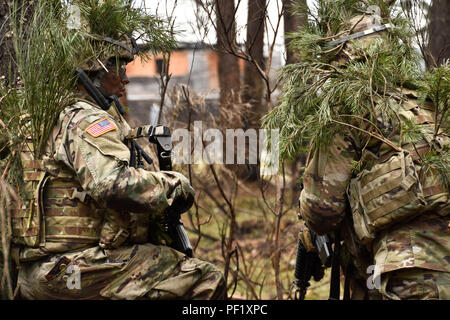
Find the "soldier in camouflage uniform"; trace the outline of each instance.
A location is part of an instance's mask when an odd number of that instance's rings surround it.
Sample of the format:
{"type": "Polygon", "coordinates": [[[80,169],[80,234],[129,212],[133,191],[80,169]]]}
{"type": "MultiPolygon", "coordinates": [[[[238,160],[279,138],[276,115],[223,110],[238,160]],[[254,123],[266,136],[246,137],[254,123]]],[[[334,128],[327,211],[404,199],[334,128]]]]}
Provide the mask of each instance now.
{"type": "MultiPolygon", "coordinates": [[[[393,155],[393,148],[373,137],[365,146],[366,139],[361,139],[360,132],[350,129],[343,135],[336,135],[333,140],[326,149],[320,148],[309,155],[303,179],[304,187],[300,196],[302,214],[307,226],[318,234],[325,234],[340,228],[344,243],[354,266],[350,287],[353,300],[367,298],[368,290],[366,282],[369,277],[381,279],[377,294],[369,296],[373,298],[394,299],[450,299],[450,215],[449,195],[439,174],[432,170],[422,171],[418,160],[430,150],[431,139],[425,134],[424,139],[415,145],[400,140],[399,129],[401,120],[408,119],[430,133],[434,127],[434,112],[431,106],[421,106],[415,91],[402,88],[397,88],[405,99],[399,101],[392,98],[389,103],[398,110],[399,119],[388,118],[379,111],[378,126],[392,142],[411,156],[422,188],[410,188],[404,203],[389,202],[395,195],[398,189],[389,188],[390,182],[396,178],[394,168],[386,169],[371,178],[373,190],[366,191],[364,181],[359,180],[357,185],[352,169],[353,163],[362,159],[363,167],[371,169],[384,163],[393,155]],[[378,205],[377,218],[387,216],[401,206],[415,208],[409,213],[412,218],[403,220],[377,232],[369,241],[363,237],[358,238],[355,234],[355,229],[367,228],[355,222],[357,218],[353,207],[364,202],[368,209],[373,200],[381,201],[378,205]],[[352,186],[357,186],[355,200],[348,196],[352,186]],[[375,265],[375,275],[366,269],[371,265],[375,265]],[[420,198],[421,205],[412,206],[416,198],[420,198]],[[348,211],[349,204],[353,212],[353,222],[348,211]],[[364,254],[368,256],[364,262],[364,254]]],[[[371,39],[381,38],[384,32],[380,32],[347,42],[346,47],[351,57],[352,41],[358,41],[358,47],[370,44],[371,39]]],[[[356,23],[353,33],[367,30],[367,18],[356,17],[351,24],[356,23]]],[[[441,146],[448,145],[449,138],[441,132],[435,142],[441,146]]]]}
{"type": "MultiPolygon", "coordinates": [[[[24,206],[15,210],[12,218],[14,247],[11,254],[19,267],[18,285],[21,298],[30,299],[225,299],[226,290],[223,275],[213,264],[195,258],[191,258],[167,246],[148,243],[149,218],[160,216],[168,208],[183,214],[193,205],[194,191],[188,180],[180,173],[169,171],[154,172],[139,168],[130,167],[130,151],[128,147],[131,129],[114,105],[107,111],[102,110],[85,92],[83,86],[79,85],[80,93],[78,101],[65,108],[60,115],[42,160],[33,160],[30,142],[21,150],[21,160],[24,171],[25,193],[24,206]]],[[[126,64],[134,58],[130,41],[126,39],[120,43],[119,53],[100,61],[93,61],[83,66],[102,94],[121,96],[128,81],[126,74],[126,64]]]]}

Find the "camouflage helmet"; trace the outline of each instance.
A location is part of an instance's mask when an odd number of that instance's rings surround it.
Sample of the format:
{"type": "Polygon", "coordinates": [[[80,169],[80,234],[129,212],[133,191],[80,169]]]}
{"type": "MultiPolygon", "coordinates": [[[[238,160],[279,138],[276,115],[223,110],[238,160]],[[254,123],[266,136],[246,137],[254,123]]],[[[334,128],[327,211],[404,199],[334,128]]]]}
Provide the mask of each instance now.
{"type": "Polygon", "coordinates": [[[80,66],[84,71],[93,72],[98,71],[104,69],[110,59],[122,59],[128,62],[134,61],[134,55],[138,53],[137,46],[133,38],[126,35],[124,35],[118,40],[113,39],[109,37],[105,37],[98,35],[92,35],[91,39],[99,53],[97,57],[91,58],[82,63],[80,66]]]}
{"type": "Polygon", "coordinates": [[[67,11],[70,18],[69,29],[74,29],[73,34],[81,40],[78,66],[85,71],[94,72],[105,68],[107,63],[112,58],[117,60],[122,59],[128,62],[133,61],[135,54],[144,59],[148,59],[152,53],[169,51],[176,45],[172,34],[168,28],[166,22],[147,12],[144,7],[140,7],[131,0],[73,0],[67,11]],[[140,43],[138,47],[133,37],[138,38],[140,43]]]}
{"type": "Polygon", "coordinates": [[[351,18],[346,26],[349,25],[351,30],[349,34],[327,43],[325,47],[329,49],[337,46],[343,44],[342,52],[338,55],[336,59],[338,63],[345,63],[349,60],[357,60],[361,59],[366,49],[380,41],[385,41],[386,39],[387,30],[392,27],[391,24],[380,24],[372,15],[358,15],[351,18]]]}

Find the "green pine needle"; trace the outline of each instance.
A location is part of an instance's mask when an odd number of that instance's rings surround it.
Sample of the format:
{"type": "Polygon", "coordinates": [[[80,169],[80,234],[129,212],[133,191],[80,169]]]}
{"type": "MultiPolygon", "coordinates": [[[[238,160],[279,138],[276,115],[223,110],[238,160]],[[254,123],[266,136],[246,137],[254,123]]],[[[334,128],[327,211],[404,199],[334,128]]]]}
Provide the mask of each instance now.
{"type": "MultiPolygon", "coordinates": [[[[317,12],[308,11],[308,24],[297,32],[291,34],[291,48],[300,59],[299,63],[288,65],[281,70],[280,77],[282,88],[280,104],[264,117],[263,124],[266,128],[280,128],[280,154],[283,159],[293,158],[298,153],[308,151],[310,147],[316,148],[330,143],[332,135],[349,129],[337,123],[349,123],[358,128],[379,134],[375,124],[381,112],[385,119],[396,118],[395,108],[387,102],[392,95],[401,100],[401,94],[397,92],[397,87],[416,81],[420,76],[419,57],[406,40],[412,36],[402,16],[390,17],[389,8],[381,4],[381,13],[385,21],[397,26],[383,37],[383,41],[374,41],[370,46],[358,47],[358,41],[353,41],[354,52],[362,58],[348,62],[344,65],[335,62],[342,53],[339,45],[335,50],[325,49],[324,44],[331,40],[330,36],[351,29],[349,22],[350,18],[365,11],[366,6],[359,1],[345,0],[336,1],[319,1],[317,12]],[[375,111],[375,100],[378,107],[375,111]],[[381,111],[378,106],[383,106],[381,111]]],[[[378,1],[364,1],[375,5],[378,1]]]]}

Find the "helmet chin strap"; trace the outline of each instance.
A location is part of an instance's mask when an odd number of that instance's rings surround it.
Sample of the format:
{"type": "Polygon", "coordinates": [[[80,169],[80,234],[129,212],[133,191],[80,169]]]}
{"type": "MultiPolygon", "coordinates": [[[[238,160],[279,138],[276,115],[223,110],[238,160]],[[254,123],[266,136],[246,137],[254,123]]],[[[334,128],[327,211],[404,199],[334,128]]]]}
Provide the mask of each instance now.
{"type": "Polygon", "coordinates": [[[393,28],[391,24],[384,24],[382,25],[376,26],[372,28],[362,31],[347,36],[336,40],[328,42],[329,43],[325,44],[325,49],[328,49],[333,47],[337,45],[348,41],[351,40],[359,38],[372,34],[380,32],[389,28],[393,28]]]}
{"type": "Polygon", "coordinates": [[[108,95],[106,91],[101,83],[101,81],[97,78],[95,79],[94,79],[93,83],[94,85],[101,94],[106,97],[108,95]]]}
{"type": "Polygon", "coordinates": [[[131,55],[134,56],[134,55],[139,53],[140,51],[140,50],[135,38],[130,34],[129,37],[131,41],[132,45],[132,51],[131,55]]]}

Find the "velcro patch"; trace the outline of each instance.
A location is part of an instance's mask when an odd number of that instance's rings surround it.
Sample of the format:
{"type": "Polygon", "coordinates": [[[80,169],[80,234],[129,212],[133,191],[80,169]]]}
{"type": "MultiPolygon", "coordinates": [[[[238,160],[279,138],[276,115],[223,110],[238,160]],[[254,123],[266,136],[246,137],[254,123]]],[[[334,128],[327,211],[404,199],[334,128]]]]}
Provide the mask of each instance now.
{"type": "Polygon", "coordinates": [[[98,121],[90,125],[85,131],[87,132],[94,137],[98,137],[106,133],[117,129],[117,127],[111,122],[106,118],[103,119],[98,121]]]}

